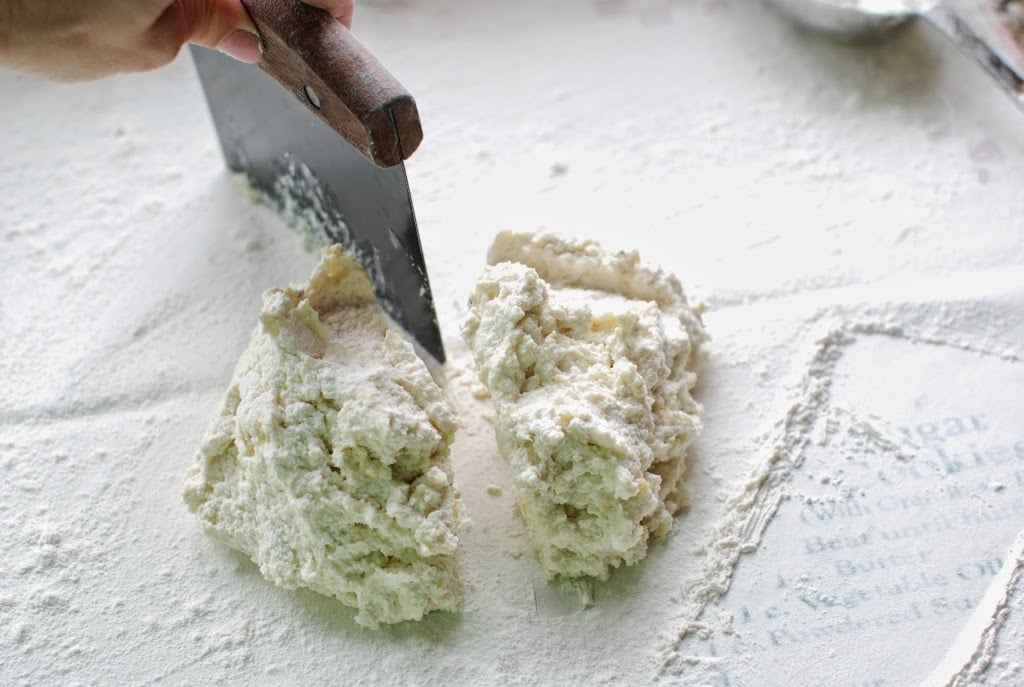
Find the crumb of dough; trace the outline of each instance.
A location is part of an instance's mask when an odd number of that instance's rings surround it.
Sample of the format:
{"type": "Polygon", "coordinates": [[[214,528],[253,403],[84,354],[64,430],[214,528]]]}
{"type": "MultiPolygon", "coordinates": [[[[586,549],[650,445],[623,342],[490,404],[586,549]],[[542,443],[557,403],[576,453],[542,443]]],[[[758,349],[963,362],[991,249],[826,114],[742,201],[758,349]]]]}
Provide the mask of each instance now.
{"type": "Polygon", "coordinates": [[[700,319],[703,308],[690,306],[676,277],[642,265],[636,252],[605,253],[596,242],[571,240],[555,236],[504,232],[498,236],[489,254],[489,265],[475,287],[463,332],[479,376],[492,395],[497,410],[496,433],[500,451],[510,465],[520,507],[538,560],[549,578],[607,577],[616,566],[634,564],[646,555],[649,536],[666,534],[673,525],[673,516],[686,500],[681,488],[687,447],[699,433],[701,407],[691,396],[699,347],[708,339],[700,319]]]}
{"type": "Polygon", "coordinates": [[[303,587],[334,597],[357,609],[356,621],[365,626],[419,619],[432,610],[458,610],[459,590],[455,560],[463,505],[453,484],[448,450],[457,426],[454,414],[424,365],[401,334],[389,328],[363,269],[337,246],[326,248],[307,285],[265,292],[258,326],[238,363],[219,414],[210,425],[185,482],[184,499],[208,532],[251,557],[268,580],[288,589],[303,587]]]}

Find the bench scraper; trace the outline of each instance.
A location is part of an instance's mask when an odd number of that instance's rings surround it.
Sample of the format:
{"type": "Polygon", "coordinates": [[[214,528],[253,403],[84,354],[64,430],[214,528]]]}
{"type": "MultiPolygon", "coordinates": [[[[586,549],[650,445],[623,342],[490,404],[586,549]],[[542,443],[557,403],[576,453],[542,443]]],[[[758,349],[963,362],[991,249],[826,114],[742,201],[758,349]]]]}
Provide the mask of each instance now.
{"type": "Polygon", "coordinates": [[[204,48],[192,47],[193,57],[228,167],[246,174],[253,186],[277,208],[286,221],[320,246],[339,243],[360,260],[374,284],[380,306],[441,364],[445,358],[403,162],[420,144],[422,133],[414,99],[331,14],[297,0],[242,0],[261,35],[264,51],[258,68],[204,48]]]}

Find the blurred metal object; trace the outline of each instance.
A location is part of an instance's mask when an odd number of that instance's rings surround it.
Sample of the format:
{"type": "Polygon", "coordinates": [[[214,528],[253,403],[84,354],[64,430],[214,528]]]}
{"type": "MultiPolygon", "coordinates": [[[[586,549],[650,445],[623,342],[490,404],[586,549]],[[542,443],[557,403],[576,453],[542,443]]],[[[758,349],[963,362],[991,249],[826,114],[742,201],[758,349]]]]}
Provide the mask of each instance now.
{"type": "Polygon", "coordinates": [[[861,42],[879,40],[889,32],[915,18],[920,18],[940,31],[962,51],[982,67],[1014,101],[1024,111],[1024,51],[1021,39],[1024,34],[1024,5],[1018,0],[766,0],[802,27],[844,42],[861,42]]]}
{"type": "MultiPolygon", "coordinates": [[[[924,10],[911,9],[911,3],[906,0],[877,0],[873,3],[856,0],[769,0],[770,4],[775,6],[800,26],[845,42],[855,42],[875,40],[911,19],[924,10]]],[[[938,0],[933,0],[929,5],[936,5],[938,0]]]]}

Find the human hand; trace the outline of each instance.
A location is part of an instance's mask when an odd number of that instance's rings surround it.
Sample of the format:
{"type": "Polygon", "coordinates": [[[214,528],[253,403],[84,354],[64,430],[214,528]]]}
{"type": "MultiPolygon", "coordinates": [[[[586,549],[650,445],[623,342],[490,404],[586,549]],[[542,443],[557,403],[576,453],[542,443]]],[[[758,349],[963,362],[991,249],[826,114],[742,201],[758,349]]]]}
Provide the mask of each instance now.
{"type": "MultiPolygon", "coordinates": [[[[254,63],[260,60],[260,45],[257,30],[239,0],[0,0],[0,66],[65,81],[89,80],[117,73],[155,69],[172,61],[183,45],[189,42],[222,51],[242,61],[254,63]]],[[[304,0],[309,4],[326,9],[347,27],[351,25],[354,0],[304,0]]]]}

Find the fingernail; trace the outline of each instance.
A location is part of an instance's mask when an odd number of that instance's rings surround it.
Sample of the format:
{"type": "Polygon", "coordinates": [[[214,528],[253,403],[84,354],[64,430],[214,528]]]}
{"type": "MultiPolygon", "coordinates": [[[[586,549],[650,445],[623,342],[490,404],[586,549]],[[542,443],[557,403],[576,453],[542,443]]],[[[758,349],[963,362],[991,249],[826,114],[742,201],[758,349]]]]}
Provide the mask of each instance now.
{"type": "Polygon", "coordinates": [[[261,52],[261,46],[259,38],[255,35],[242,29],[237,29],[225,38],[218,46],[218,50],[244,63],[254,64],[260,62],[261,52]]]}

